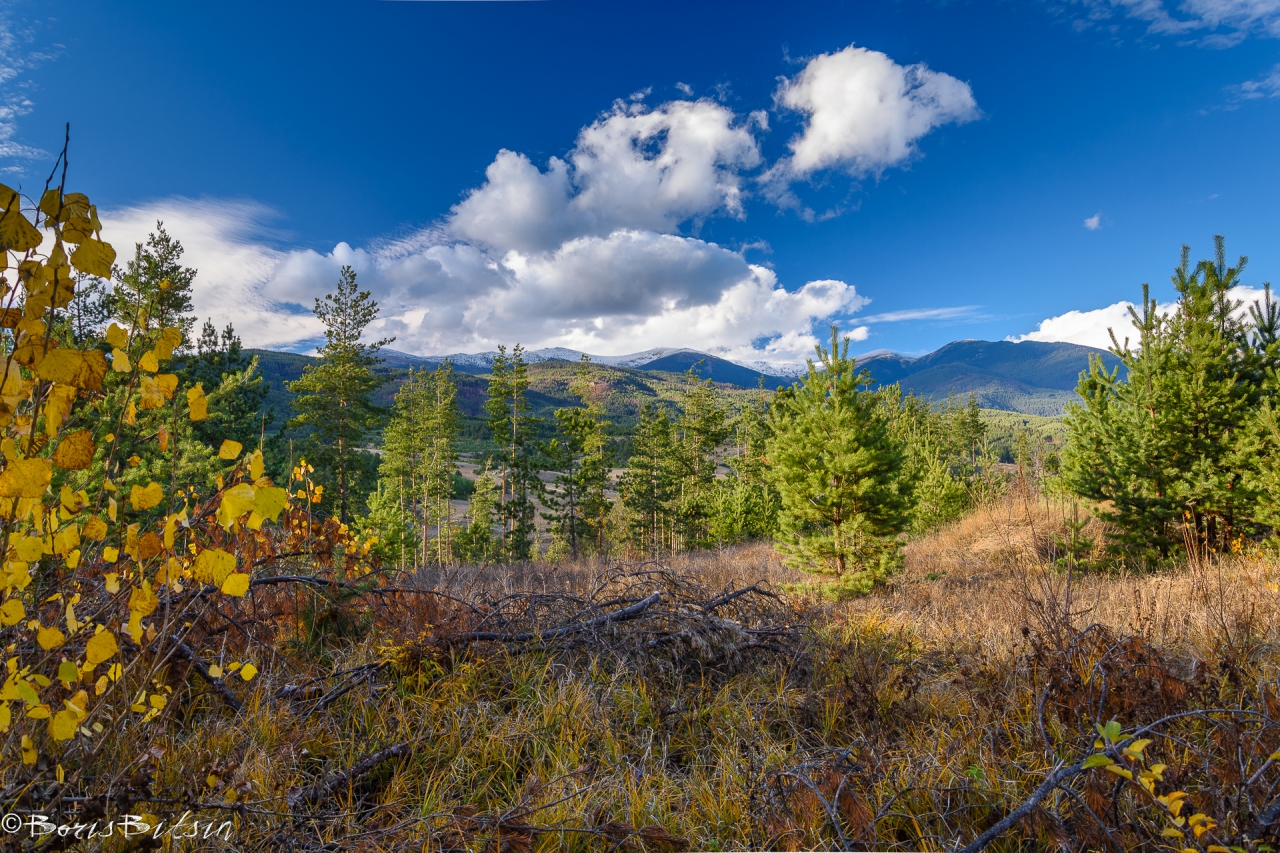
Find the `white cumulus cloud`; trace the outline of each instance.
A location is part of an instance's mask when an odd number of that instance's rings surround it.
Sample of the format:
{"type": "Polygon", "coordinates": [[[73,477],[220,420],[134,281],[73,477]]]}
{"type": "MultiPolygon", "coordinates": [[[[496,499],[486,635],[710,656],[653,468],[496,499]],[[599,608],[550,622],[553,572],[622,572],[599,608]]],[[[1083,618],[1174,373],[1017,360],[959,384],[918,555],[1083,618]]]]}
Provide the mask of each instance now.
{"type": "Polygon", "coordinates": [[[951,75],[934,71],[922,64],[902,66],[883,53],[851,45],[839,51],[811,58],[799,75],[782,81],[774,97],[778,106],[805,115],[804,130],[790,141],[791,156],[772,166],[766,178],[776,195],[790,182],[820,170],[838,168],[856,175],[878,174],[888,167],[903,164],[918,153],[916,142],[938,126],[975,120],[980,114],[970,86],[951,75]]]}
{"type": "Polygon", "coordinates": [[[1083,226],[1088,230],[1093,231],[1098,230],[1101,226],[1101,213],[1099,212],[1087,218],[1083,221],[1083,226]]]}
{"type": "MultiPolygon", "coordinates": [[[[1067,342],[1108,350],[1112,345],[1111,334],[1113,330],[1117,342],[1123,346],[1127,337],[1131,346],[1137,346],[1139,334],[1132,321],[1131,309],[1135,309],[1134,302],[1122,301],[1103,308],[1085,311],[1074,310],[1043,320],[1034,332],[1006,339],[1016,342],[1033,341],[1067,342]]],[[[1229,298],[1242,302],[1236,313],[1240,317],[1248,316],[1249,306],[1263,298],[1263,290],[1241,286],[1229,290],[1229,298]]],[[[1157,310],[1167,314],[1175,307],[1173,302],[1159,304],[1157,310]]]]}
{"type": "Polygon", "coordinates": [[[759,165],[761,158],[754,136],[727,107],[705,100],[672,102],[651,110],[638,103],[616,103],[612,111],[581,131],[567,161],[553,157],[544,172],[522,154],[503,150],[486,171],[486,182],[453,208],[448,229],[460,238],[499,252],[550,250],[571,238],[589,235],[604,236],[622,227],[672,233],[684,222],[714,215],[743,216],[741,171],[759,165]]]}
{"type": "MultiPolygon", "coordinates": [[[[851,284],[829,279],[784,285],[772,269],[747,262],[743,253],[697,237],[697,224],[711,217],[743,217],[749,183],[764,165],[754,133],[768,128],[768,115],[759,111],[742,116],[710,99],[675,100],[651,108],[638,97],[619,102],[579,132],[569,152],[539,165],[522,153],[502,149],[487,168],[484,181],[429,228],[362,247],[341,243],[328,252],[280,247],[269,238],[273,212],[249,202],[171,199],[104,213],[104,234],[126,258],[159,221],[186,247],[185,264],[196,268],[195,312],[235,327],[249,346],[309,349],[323,334],[311,311],[315,298],[331,290],[343,265],[351,265],[382,307],[370,336],[396,336],[395,349],[422,354],[471,352],[519,342],[533,348],[563,346],[612,356],[655,347],[693,347],[732,359],[784,363],[807,357],[818,340],[813,331],[838,321],[854,340],[866,340],[869,328],[854,316],[870,301],[851,284]]],[[[812,62],[779,99],[810,119],[785,168],[809,174],[820,168],[881,169],[911,157],[915,140],[942,121],[971,117],[976,108],[965,84],[917,65],[903,69],[881,54],[852,48],[812,62]],[[874,96],[891,95],[890,116],[834,101],[827,82],[850,72],[874,96]],[[849,110],[879,124],[849,145],[831,137],[834,111],[849,110]]]]}

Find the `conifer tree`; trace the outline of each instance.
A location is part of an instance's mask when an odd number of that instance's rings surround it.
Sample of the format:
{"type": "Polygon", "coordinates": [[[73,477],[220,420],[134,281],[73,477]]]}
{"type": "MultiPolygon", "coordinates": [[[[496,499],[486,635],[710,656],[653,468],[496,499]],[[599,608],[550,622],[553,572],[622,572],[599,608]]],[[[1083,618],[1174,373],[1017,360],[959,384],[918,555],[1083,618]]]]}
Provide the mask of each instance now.
{"type": "Polygon", "coordinates": [[[632,450],[627,470],[622,475],[619,486],[621,500],[629,512],[627,535],[632,545],[643,553],[653,555],[669,550],[674,545],[668,511],[678,476],[672,463],[672,425],[665,409],[647,404],[642,407],[632,442],[632,450]]]}
{"type": "Polygon", "coordinates": [[[452,562],[451,543],[453,477],[456,469],[457,454],[455,445],[458,427],[457,390],[452,371],[452,364],[446,361],[431,374],[426,385],[425,438],[423,475],[424,483],[424,528],[435,527],[436,535],[433,557],[437,565],[444,566],[452,562]]]}
{"type": "Polygon", "coordinates": [[[528,560],[532,555],[536,530],[536,508],[533,499],[542,492],[536,453],[535,430],[539,421],[530,415],[528,370],[523,358],[523,347],[517,343],[508,357],[505,346],[499,346],[488,382],[487,423],[499,448],[500,480],[500,502],[498,507],[502,559],[509,562],[528,560]]]}
{"type": "Polygon", "coordinates": [[[1063,458],[1063,480],[1074,493],[1099,503],[1098,514],[1118,527],[1117,542],[1141,560],[1163,559],[1184,542],[1184,532],[1197,542],[1219,550],[1252,525],[1258,496],[1252,487],[1257,458],[1247,451],[1248,435],[1266,395],[1266,346],[1258,349],[1258,316],[1250,323],[1230,294],[1248,260],[1242,256],[1235,267],[1227,266],[1222,236],[1215,238],[1216,257],[1191,267],[1187,246],[1172,279],[1180,297],[1171,311],[1160,310],[1145,284],[1142,311],[1130,310],[1138,335],[1137,347],[1118,341],[1112,331],[1113,349],[1128,374],[1106,370],[1096,358],[1077,389],[1084,403],[1067,407],[1069,441],[1063,458]]]}
{"type": "Polygon", "coordinates": [[[452,520],[451,509],[452,484],[457,461],[456,442],[458,419],[455,384],[450,363],[446,362],[432,372],[410,370],[409,375],[396,394],[392,416],[384,432],[383,453],[379,469],[382,488],[399,501],[402,517],[413,519],[418,531],[409,537],[421,544],[422,551],[414,555],[419,565],[431,562],[447,566],[452,560],[450,541],[452,520]],[[435,540],[430,539],[432,528],[436,531],[435,540]]]}
{"type": "Polygon", "coordinates": [[[583,406],[561,408],[554,411],[558,434],[547,446],[547,455],[552,469],[558,472],[555,478],[556,489],[545,496],[553,532],[568,548],[572,558],[577,559],[582,550],[604,551],[605,521],[611,506],[606,494],[609,470],[609,443],[604,431],[609,424],[604,418],[604,406],[594,397],[588,358],[585,353],[571,388],[581,399],[583,406]]]}
{"type": "Polygon", "coordinates": [[[727,544],[745,540],[771,538],[775,532],[779,500],[777,491],[768,475],[766,444],[768,436],[768,399],[763,394],[747,403],[732,424],[734,436],[732,457],[727,461],[731,475],[715,482],[713,512],[708,522],[709,542],[714,545],[727,544]]]}
{"type": "Polygon", "coordinates": [[[714,509],[716,496],[715,475],[718,461],[717,450],[726,440],[731,432],[727,408],[717,404],[711,380],[701,380],[691,368],[686,375],[686,385],[681,397],[682,412],[673,431],[673,461],[675,465],[675,485],[671,509],[677,524],[673,532],[672,552],[710,544],[708,524],[714,509]]]}
{"type": "Polygon", "coordinates": [[[142,317],[155,328],[179,328],[183,335],[183,342],[178,351],[190,346],[195,322],[193,314],[192,286],[197,270],[181,265],[184,250],[180,242],[169,235],[159,220],[155,232],[151,233],[145,243],[135,244],[135,255],[122,270],[114,269],[115,284],[109,300],[114,319],[126,330],[143,326],[142,317]]]}
{"type": "Polygon", "coordinates": [[[394,337],[368,344],[360,342],[365,330],[378,316],[378,306],[369,291],[358,291],[355,271],[349,266],[343,266],[336,291],[316,300],[314,312],[325,326],[326,343],[320,350],[319,363],[305,367],[302,378],[287,385],[295,396],[291,402],[295,415],[288,426],[306,428],[322,457],[332,464],[337,493],[336,508],[340,521],[348,521],[353,502],[352,485],[358,472],[369,463],[362,456],[362,445],[381,417],[381,410],[372,403],[372,394],[384,381],[372,369],[382,361],[376,354],[394,337]]]}
{"type": "Polygon", "coordinates": [[[453,544],[455,555],[460,559],[472,563],[485,564],[500,556],[500,548],[493,536],[493,525],[500,498],[500,487],[491,470],[487,466],[476,478],[468,505],[467,524],[456,533],[453,544]]]}
{"type": "MultiPolygon", "coordinates": [[[[113,286],[109,293],[99,279],[90,278],[91,289],[72,299],[71,324],[59,330],[67,343],[104,344],[110,349],[113,368],[104,380],[106,395],[94,404],[97,411],[90,422],[99,444],[109,435],[116,437],[116,460],[128,460],[128,464],[109,473],[113,480],[128,487],[162,479],[181,488],[202,490],[212,484],[222,465],[216,456],[217,448],[204,440],[203,424],[173,417],[173,410],[154,394],[137,397],[138,384],[145,390],[158,381],[153,375],[158,364],[149,363],[146,353],[189,349],[189,336],[195,320],[187,314],[191,307],[191,285],[198,271],[181,265],[184,247],[157,222],[157,232],[150,234],[146,243],[135,244],[135,255],[123,268],[112,266],[113,286]],[[136,377],[130,372],[136,364],[142,373],[136,377]]],[[[181,370],[173,375],[180,392],[192,386],[192,379],[181,370]]]]}
{"type": "Polygon", "coordinates": [[[262,442],[266,428],[274,421],[274,412],[263,411],[263,405],[270,388],[258,370],[258,357],[244,354],[240,338],[229,322],[219,335],[210,320],[206,320],[196,344],[196,353],[185,360],[182,377],[186,385],[200,384],[215,405],[209,418],[194,425],[195,436],[215,450],[225,438],[248,446],[262,442]]]}
{"type": "Polygon", "coordinates": [[[899,550],[895,536],[909,524],[912,484],[904,474],[906,452],[902,441],[894,436],[888,415],[874,393],[859,387],[870,381],[866,374],[856,374],[854,360],[848,356],[849,338],[841,341],[834,325],[830,350],[817,347],[818,365],[809,360],[806,378],[775,398],[770,414],[771,436],[767,446],[771,472],[781,497],[777,541],[791,566],[822,575],[834,575],[835,581],[821,585],[824,591],[837,595],[865,592],[895,564],[899,550]]]}
{"type": "Polygon", "coordinates": [[[374,503],[369,504],[370,513],[365,522],[383,543],[397,541],[399,553],[390,554],[401,568],[420,565],[424,562],[423,553],[417,549],[426,545],[417,535],[422,515],[421,473],[424,419],[418,414],[423,373],[410,367],[408,376],[395,395],[390,419],[383,432],[382,452],[379,464],[378,496],[380,511],[375,518],[374,503]],[[392,524],[404,529],[389,530],[385,524],[392,524]],[[394,503],[394,511],[388,508],[394,503]]]}

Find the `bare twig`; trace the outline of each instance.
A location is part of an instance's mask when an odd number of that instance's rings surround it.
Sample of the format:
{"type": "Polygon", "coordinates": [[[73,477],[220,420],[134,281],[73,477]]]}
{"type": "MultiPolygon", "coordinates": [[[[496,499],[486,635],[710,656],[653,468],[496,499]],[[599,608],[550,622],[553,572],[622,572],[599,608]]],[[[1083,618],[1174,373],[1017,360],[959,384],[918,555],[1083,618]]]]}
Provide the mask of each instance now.
{"type": "Polygon", "coordinates": [[[214,677],[210,672],[209,665],[196,656],[193,650],[175,634],[170,638],[174,645],[174,655],[190,662],[196,671],[219,695],[228,706],[238,713],[243,709],[243,705],[226,684],[223,679],[214,677]]]}
{"type": "Polygon", "coordinates": [[[411,753],[410,745],[407,741],[369,754],[358,760],[347,770],[331,775],[316,785],[303,789],[295,789],[288,794],[287,801],[290,809],[294,811],[307,804],[313,804],[327,797],[341,787],[350,783],[370,772],[381,763],[394,758],[400,758],[411,753]]]}

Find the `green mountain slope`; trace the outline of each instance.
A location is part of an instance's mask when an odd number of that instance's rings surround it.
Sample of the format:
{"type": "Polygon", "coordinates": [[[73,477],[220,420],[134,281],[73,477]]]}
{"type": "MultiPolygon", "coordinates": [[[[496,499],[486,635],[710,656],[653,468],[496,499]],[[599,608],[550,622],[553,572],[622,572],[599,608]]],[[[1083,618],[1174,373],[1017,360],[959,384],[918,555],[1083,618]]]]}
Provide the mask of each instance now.
{"type": "Polygon", "coordinates": [[[928,355],[912,359],[895,354],[873,355],[860,363],[879,384],[900,383],[904,389],[937,400],[945,399],[949,394],[964,396],[973,393],[982,407],[1042,416],[1061,416],[1067,402],[1075,398],[1074,390],[1081,372],[1087,369],[1091,355],[1100,357],[1109,369],[1119,362],[1108,352],[1070,343],[959,341],[947,345],[928,355]]]}

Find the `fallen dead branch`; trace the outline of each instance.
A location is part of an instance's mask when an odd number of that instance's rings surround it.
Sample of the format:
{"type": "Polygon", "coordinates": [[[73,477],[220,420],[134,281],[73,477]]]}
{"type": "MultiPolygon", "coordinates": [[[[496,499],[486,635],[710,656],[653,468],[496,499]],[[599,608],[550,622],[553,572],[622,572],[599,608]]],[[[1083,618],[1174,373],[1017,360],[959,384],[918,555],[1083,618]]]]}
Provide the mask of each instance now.
{"type": "Polygon", "coordinates": [[[764,583],[713,591],[691,576],[651,563],[635,567],[612,567],[585,581],[586,591],[521,591],[492,596],[483,588],[473,591],[469,604],[477,619],[439,629],[436,641],[446,649],[492,642],[525,651],[538,649],[609,656],[621,666],[637,669],[656,664],[665,669],[734,666],[745,655],[757,650],[786,656],[798,654],[804,626],[794,624],[796,614],[785,601],[764,583]]]}
{"type": "Polygon", "coordinates": [[[369,754],[356,761],[349,769],[329,776],[315,785],[304,789],[293,789],[286,798],[291,811],[297,811],[303,806],[316,803],[328,797],[344,786],[352,783],[370,772],[385,761],[406,756],[411,753],[410,743],[406,741],[369,754]]]}
{"type": "Polygon", "coordinates": [[[238,713],[243,709],[243,704],[230,689],[222,678],[213,677],[208,664],[201,660],[188,645],[175,635],[170,638],[173,643],[174,655],[191,663],[192,667],[213,689],[226,704],[238,713]]]}

